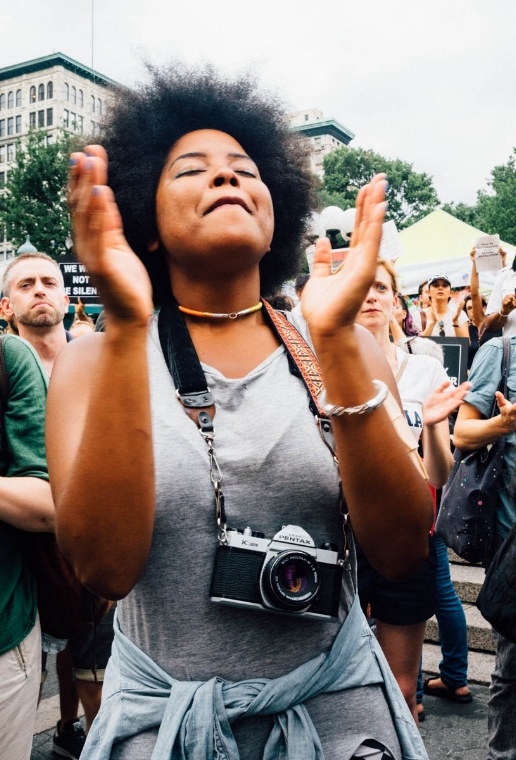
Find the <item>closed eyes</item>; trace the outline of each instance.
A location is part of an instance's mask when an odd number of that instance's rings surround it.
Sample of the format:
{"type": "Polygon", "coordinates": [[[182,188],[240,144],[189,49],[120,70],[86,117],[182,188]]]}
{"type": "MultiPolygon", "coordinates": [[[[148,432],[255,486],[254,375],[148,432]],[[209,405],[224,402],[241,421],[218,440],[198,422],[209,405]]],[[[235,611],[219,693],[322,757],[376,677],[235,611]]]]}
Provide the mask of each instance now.
{"type": "MultiPolygon", "coordinates": [[[[191,176],[202,173],[208,170],[204,168],[200,169],[190,169],[184,170],[178,173],[175,177],[176,179],[185,176],[191,176]]],[[[244,169],[234,169],[233,171],[237,174],[247,177],[255,178],[258,176],[250,170],[244,169]]]]}

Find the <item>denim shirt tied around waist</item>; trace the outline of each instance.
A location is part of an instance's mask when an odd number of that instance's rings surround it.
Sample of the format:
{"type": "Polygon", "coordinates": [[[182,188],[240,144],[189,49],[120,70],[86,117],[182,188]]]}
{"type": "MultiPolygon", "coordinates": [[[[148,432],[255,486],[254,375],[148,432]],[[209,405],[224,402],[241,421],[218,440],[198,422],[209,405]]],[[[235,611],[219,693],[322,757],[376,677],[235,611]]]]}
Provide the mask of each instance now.
{"type": "MultiPolygon", "coordinates": [[[[161,726],[151,760],[238,760],[239,752],[229,724],[244,716],[274,714],[274,724],[264,750],[263,760],[325,760],[321,744],[304,702],[320,693],[337,691],[383,682],[386,696],[400,744],[404,760],[429,760],[420,735],[385,658],[362,613],[359,602],[357,597],[330,650],[303,664],[291,672],[275,679],[256,678],[233,683],[216,677],[206,682],[178,681],[163,670],[123,634],[115,615],[115,637],[105,677],[101,709],[93,724],[80,760],[109,760],[114,744],[156,726],[161,726]]],[[[356,748],[372,735],[365,726],[365,732],[356,736],[356,748]]]]}

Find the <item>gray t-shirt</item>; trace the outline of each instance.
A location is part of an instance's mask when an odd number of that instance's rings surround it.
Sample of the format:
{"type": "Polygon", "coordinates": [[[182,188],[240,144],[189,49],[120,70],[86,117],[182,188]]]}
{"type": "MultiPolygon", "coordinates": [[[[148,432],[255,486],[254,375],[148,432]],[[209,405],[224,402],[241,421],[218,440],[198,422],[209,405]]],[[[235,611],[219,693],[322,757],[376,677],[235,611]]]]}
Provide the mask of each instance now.
{"type": "MultiPolygon", "coordinates": [[[[206,681],[216,675],[231,682],[256,677],[277,677],[329,649],[355,595],[350,571],[344,573],[339,622],[318,621],[216,605],[210,601],[209,590],[217,539],[214,502],[206,444],[179,402],[161,350],[155,322],[148,342],[156,487],[156,508],[153,541],[147,565],[136,587],[118,606],[121,630],[165,670],[177,679],[206,681]]],[[[211,367],[202,365],[216,402],[215,447],[222,474],[228,525],[242,529],[248,526],[270,538],[286,523],[300,525],[312,536],[317,547],[328,540],[342,547],[342,521],[339,511],[338,469],[322,439],[309,408],[307,392],[302,382],[290,373],[285,348],[279,348],[243,379],[228,379],[211,367]]],[[[307,705],[324,747],[326,760],[349,757],[347,736],[370,729],[372,737],[386,744],[398,759],[399,746],[379,679],[370,686],[316,697],[307,705]]],[[[267,716],[238,720],[233,727],[243,760],[259,760],[273,719],[267,716]]],[[[135,760],[150,757],[156,730],[127,741],[114,752],[114,757],[135,760]]]]}

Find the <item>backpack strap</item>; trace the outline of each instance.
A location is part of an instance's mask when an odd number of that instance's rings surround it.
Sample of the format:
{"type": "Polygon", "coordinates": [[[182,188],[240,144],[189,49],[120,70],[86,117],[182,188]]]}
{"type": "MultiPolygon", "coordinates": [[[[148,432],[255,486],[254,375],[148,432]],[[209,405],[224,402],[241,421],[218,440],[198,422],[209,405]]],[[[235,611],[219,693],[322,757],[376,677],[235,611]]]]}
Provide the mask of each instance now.
{"type": "Polygon", "coordinates": [[[4,351],[4,347],[6,335],[1,335],[0,338],[0,440],[2,448],[7,453],[7,441],[5,429],[4,418],[6,412],[9,394],[9,380],[4,351]]]}
{"type": "Polygon", "coordinates": [[[395,381],[397,385],[399,381],[403,374],[407,364],[408,363],[409,355],[407,352],[404,356],[402,363],[398,370],[395,380],[395,381]]]}
{"type": "MultiPolygon", "coordinates": [[[[511,339],[508,337],[502,337],[502,344],[503,350],[501,368],[501,378],[497,390],[503,394],[503,395],[507,400],[508,378],[511,361],[511,339]]],[[[489,418],[496,416],[499,412],[496,396],[493,401],[489,418]]]]}

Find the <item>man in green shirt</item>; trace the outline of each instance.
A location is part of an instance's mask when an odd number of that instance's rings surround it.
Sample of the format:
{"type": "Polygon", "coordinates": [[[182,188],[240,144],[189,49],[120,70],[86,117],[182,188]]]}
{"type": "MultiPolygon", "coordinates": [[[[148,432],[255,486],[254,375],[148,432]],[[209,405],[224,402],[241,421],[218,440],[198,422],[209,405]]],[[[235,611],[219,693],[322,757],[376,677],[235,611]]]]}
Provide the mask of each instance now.
{"type": "Polygon", "coordinates": [[[37,614],[36,595],[34,583],[22,560],[23,531],[44,532],[54,531],[54,508],[48,478],[44,441],[44,430],[47,376],[36,354],[29,344],[14,336],[5,336],[0,350],[3,351],[9,386],[9,397],[3,420],[4,434],[0,449],[0,721],[0,744],[2,756],[14,760],[27,760],[30,756],[40,682],[41,662],[41,636],[37,614]]]}
{"type": "MultiPolygon", "coordinates": [[[[63,278],[58,264],[45,254],[36,252],[21,254],[9,264],[4,273],[2,309],[7,318],[15,320],[19,333],[33,348],[42,364],[47,379],[51,375],[56,358],[72,336],[65,331],[63,321],[70,301],[64,290],[63,278]]],[[[73,760],[79,757],[86,737],[78,716],[79,698],[84,708],[87,729],[95,717],[100,706],[104,670],[110,655],[113,636],[113,608],[94,631],[89,627],[69,641],[67,647],[57,655],[56,664],[59,682],[61,718],[58,722],[54,737],[54,751],[73,760]]]]}

